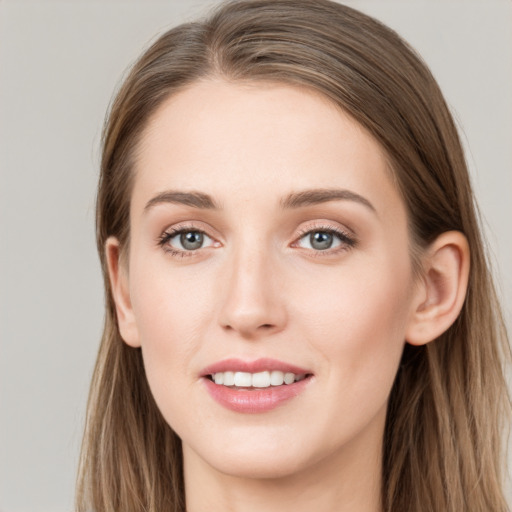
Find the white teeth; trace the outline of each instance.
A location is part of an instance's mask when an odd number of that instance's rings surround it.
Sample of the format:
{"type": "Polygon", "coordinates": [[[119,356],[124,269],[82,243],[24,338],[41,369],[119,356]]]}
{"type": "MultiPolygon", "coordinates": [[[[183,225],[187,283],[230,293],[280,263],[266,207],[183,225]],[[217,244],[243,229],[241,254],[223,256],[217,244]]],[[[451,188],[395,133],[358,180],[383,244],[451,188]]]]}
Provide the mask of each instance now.
{"type": "Polygon", "coordinates": [[[252,377],[251,373],[245,372],[236,372],[234,376],[234,385],[238,387],[251,387],[252,385],[252,377]]]}
{"type": "Polygon", "coordinates": [[[284,382],[285,384],[289,384],[293,383],[295,379],[295,375],[292,373],[285,373],[284,378],[284,382]]]}
{"type": "Polygon", "coordinates": [[[272,386],[280,386],[284,384],[288,385],[302,380],[307,376],[304,374],[296,374],[289,372],[285,372],[275,371],[264,371],[255,373],[243,372],[234,372],[230,371],[224,372],[218,372],[211,375],[213,381],[217,384],[227,386],[265,388],[272,386]]]}
{"type": "Polygon", "coordinates": [[[262,372],[256,373],[252,375],[252,387],[265,388],[270,386],[270,374],[267,370],[262,372]]]}
{"type": "Polygon", "coordinates": [[[234,378],[234,372],[228,371],[227,372],[223,372],[224,376],[223,383],[225,386],[233,386],[235,381],[234,378]]]}
{"type": "Polygon", "coordinates": [[[284,382],[284,373],[280,371],[272,371],[270,375],[270,384],[274,386],[278,386],[283,384],[284,382]]]}

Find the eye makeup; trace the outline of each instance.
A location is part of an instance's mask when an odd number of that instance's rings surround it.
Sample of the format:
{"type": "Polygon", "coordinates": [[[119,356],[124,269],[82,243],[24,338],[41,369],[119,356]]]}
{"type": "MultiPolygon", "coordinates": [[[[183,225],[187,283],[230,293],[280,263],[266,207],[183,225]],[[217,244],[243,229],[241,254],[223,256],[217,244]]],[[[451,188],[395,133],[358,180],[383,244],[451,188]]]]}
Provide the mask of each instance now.
{"type": "Polygon", "coordinates": [[[220,242],[217,242],[203,230],[191,225],[184,225],[177,227],[171,227],[165,230],[157,239],[157,245],[162,248],[165,252],[177,257],[187,257],[192,256],[201,249],[214,246],[220,246],[220,242]],[[171,244],[174,238],[180,244],[182,248],[178,248],[171,244]]]}
{"type": "MultiPolygon", "coordinates": [[[[304,228],[299,229],[289,247],[296,248],[302,250],[315,257],[329,257],[354,248],[358,242],[353,233],[342,229],[338,226],[329,223],[317,221],[304,228]]],[[[204,249],[221,247],[221,243],[208,234],[206,230],[191,223],[183,223],[166,229],[157,239],[157,245],[163,249],[166,253],[179,258],[196,256],[204,249]]]]}
{"type": "Polygon", "coordinates": [[[313,251],[315,257],[318,257],[337,254],[337,253],[351,249],[357,245],[357,240],[354,235],[333,225],[327,224],[320,224],[301,229],[295,242],[292,243],[291,246],[313,251]],[[300,244],[305,241],[306,246],[300,244]]]}

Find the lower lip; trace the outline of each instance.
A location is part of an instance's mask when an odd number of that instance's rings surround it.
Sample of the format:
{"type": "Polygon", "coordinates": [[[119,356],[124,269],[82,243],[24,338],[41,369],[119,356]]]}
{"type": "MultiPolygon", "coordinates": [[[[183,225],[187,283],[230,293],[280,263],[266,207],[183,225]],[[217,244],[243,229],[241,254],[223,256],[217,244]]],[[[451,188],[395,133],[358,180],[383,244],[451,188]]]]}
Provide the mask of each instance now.
{"type": "Polygon", "coordinates": [[[211,397],[221,405],[230,410],[241,413],[263,413],[271,410],[298,396],[306,387],[311,379],[311,377],[306,377],[305,379],[286,385],[257,389],[235,389],[221,385],[216,384],[208,378],[202,378],[211,397]]]}

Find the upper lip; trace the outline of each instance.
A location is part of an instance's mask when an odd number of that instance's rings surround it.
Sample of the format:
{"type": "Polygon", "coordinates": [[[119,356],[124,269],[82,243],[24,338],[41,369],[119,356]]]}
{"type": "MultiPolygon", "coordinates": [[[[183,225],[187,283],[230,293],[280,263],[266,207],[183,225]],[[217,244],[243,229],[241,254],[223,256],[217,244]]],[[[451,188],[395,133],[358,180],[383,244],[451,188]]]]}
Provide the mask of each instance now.
{"type": "Polygon", "coordinates": [[[311,374],[311,372],[306,369],[279,360],[268,358],[262,358],[250,361],[234,358],[229,358],[217,362],[204,368],[201,372],[201,376],[211,375],[216,373],[229,371],[240,372],[256,373],[268,370],[269,371],[281,371],[285,373],[293,373],[297,375],[306,374],[311,374]]]}

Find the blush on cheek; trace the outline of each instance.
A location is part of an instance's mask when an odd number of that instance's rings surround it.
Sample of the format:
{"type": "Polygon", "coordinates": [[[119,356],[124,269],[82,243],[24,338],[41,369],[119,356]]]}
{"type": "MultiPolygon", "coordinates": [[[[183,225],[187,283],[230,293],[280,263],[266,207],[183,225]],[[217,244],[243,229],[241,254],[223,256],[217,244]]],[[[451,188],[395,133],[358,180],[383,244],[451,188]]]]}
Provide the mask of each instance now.
{"type": "Polygon", "coordinates": [[[303,330],[307,338],[318,340],[318,345],[326,361],[334,362],[343,374],[343,378],[346,382],[370,379],[383,385],[391,385],[398,366],[405,341],[405,329],[410,302],[410,295],[399,275],[396,280],[388,278],[393,274],[389,270],[383,274],[379,272],[371,273],[366,269],[354,269],[354,272],[339,279],[344,284],[330,284],[319,288],[319,292],[304,299],[302,306],[303,330]]]}

